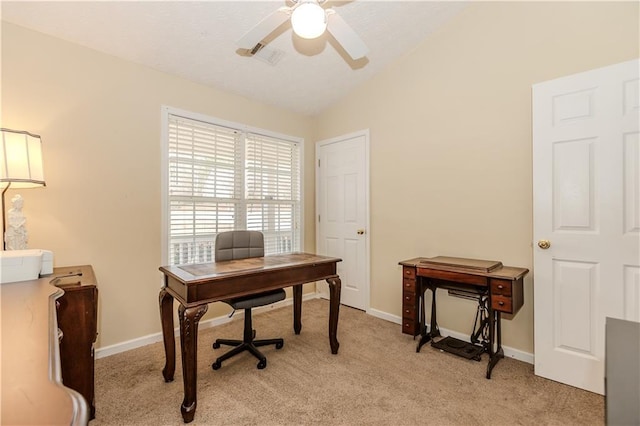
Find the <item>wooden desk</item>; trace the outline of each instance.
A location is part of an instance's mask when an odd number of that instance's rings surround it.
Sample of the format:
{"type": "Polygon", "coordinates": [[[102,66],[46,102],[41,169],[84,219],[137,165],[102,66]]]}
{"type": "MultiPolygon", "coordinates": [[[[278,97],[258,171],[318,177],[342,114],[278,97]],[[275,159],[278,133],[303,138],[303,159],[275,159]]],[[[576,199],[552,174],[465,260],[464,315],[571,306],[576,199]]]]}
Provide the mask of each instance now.
{"type": "Polygon", "coordinates": [[[180,326],[180,335],[184,389],[184,397],[181,407],[182,416],[185,423],[193,421],[197,403],[196,392],[197,338],[199,321],[206,312],[209,303],[236,297],[258,293],[264,291],[292,286],[294,298],[294,332],[299,335],[301,327],[302,284],[315,281],[326,280],[329,285],[330,294],[329,337],[331,352],[337,355],[339,344],[336,336],[337,331],[341,286],[341,281],[336,272],[336,265],[341,259],[303,253],[296,253],[211,263],[160,267],[165,277],[164,285],[159,294],[159,300],[166,360],[163,375],[166,382],[173,381],[175,369],[175,344],[173,318],[173,303],[174,297],[180,304],[178,311],[180,326]]]}
{"type": "Polygon", "coordinates": [[[0,284],[1,312],[1,409],[0,424],[7,425],[86,425],[88,421],[87,405],[82,396],[74,390],[62,386],[60,366],[59,340],[55,301],[63,294],[62,290],[51,285],[51,277],[37,280],[0,284]]]}
{"type": "Polygon", "coordinates": [[[492,369],[504,355],[501,343],[501,313],[516,314],[524,303],[523,288],[523,279],[529,269],[503,266],[501,262],[440,256],[432,258],[416,258],[399,262],[403,267],[403,314],[402,329],[403,333],[421,337],[416,349],[417,353],[424,344],[440,336],[436,314],[436,288],[469,291],[481,297],[488,297],[488,312],[489,338],[485,348],[489,355],[486,377],[490,379],[492,369]],[[428,332],[425,319],[424,295],[427,290],[432,290],[431,319],[428,332]]]}

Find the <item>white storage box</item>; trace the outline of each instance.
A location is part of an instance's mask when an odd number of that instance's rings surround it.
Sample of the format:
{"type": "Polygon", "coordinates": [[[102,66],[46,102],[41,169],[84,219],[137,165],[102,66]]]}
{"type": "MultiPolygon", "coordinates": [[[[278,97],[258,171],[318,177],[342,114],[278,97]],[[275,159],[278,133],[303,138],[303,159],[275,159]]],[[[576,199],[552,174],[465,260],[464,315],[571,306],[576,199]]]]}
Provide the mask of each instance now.
{"type": "Polygon", "coordinates": [[[37,279],[41,276],[53,273],[53,255],[51,251],[36,249],[24,250],[0,251],[0,284],[37,279]]]}

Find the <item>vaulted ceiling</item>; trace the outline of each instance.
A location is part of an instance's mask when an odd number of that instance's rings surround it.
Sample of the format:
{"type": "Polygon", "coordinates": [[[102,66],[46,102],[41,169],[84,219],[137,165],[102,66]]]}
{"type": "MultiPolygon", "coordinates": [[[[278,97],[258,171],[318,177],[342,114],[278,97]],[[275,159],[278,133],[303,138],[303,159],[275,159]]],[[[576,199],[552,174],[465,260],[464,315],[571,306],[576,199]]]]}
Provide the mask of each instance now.
{"type": "Polygon", "coordinates": [[[369,49],[368,56],[359,60],[353,61],[327,32],[316,40],[305,40],[294,34],[288,21],[268,37],[265,47],[254,56],[236,46],[236,42],[262,19],[278,8],[292,4],[284,1],[237,1],[107,1],[39,2],[1,1],[1,15],[3,20],[193,81],[225,90],[259,101],[306,115],[316,115],[363,82],[382,70],[396,59],[408,53],[439,27],[465,7],[467,3],[450,1],[376,1],[370,0],[328,1],[322,6],[333,8],[363,40],[369,49]]]}

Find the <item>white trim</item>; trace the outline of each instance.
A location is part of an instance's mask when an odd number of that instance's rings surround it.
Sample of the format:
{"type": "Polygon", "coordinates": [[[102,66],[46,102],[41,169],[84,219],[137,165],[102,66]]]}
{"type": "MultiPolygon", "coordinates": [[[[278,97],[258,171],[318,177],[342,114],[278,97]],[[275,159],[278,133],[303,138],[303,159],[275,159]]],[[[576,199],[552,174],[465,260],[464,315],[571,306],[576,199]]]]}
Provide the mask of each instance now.
{"type": "MultiPolygon", "coordinates": [[[[138,348],[148,345],[163,341],[163,337],[162,332],[158,332],[112,345],[95,349],[95,358],[99,359],[138,348]]],[[[203,330],[228,323],[235,320],[238,320],[244,317],[244,311],[237,311],[231,319],[226,315],[221,316],[200,322],[198,329],[203,330]]],[[[290,306],[294,303],[291,297],[282,301],[261,307],[252,309],[253,313],[258,313],[274,309],[290,306]]],[[[303,294],[303,301],[309,300],[317,298],[316,293],[303,294]]],[[[174,329],[174,335],[179,337],[179,326],[174,329]]]]}
{"type": "MultiPolygon", "coordinates": [[[[161,332],[160,332],[112,345],[95,349],[95,358],[98,359],[124,352],[148,345],[163,341],[163,337],[161,332]]],[[[243,318],[243,311],[238,311],[232,319],[226,315],[203,321],[199,323],[199,330],[203,330],[230,322],[237,319],[243,318]]],[[[508,357],[534,365],[534,354],[529,353],[506,346],[502,346],[506,357],[508,357]]],[[[371,316],[397,324],[401,326],[401,317],[374,309],[369,309],[365,312],[371,316]]],[[[280,302],[254,309],[255,314],[268,310],[291,306],[293,302],[292,298],[288,298],[280,302]]],[[[465,341],[469,340],[468,336],[458,332],[440,328],[442,333],[465,341]]],[[[303,301],[320,298],[320,294],[314,292],[303,294],[303,301]]],[[[179,337],[179,328],[174,328],[174,335],[179,337]]],[[[398,333],[402,333],[399,327],[398,333]]]]}
{"type": "MultiPolygon", "coordinates": [[[[534,354],[525,352],[521,350],[502,345],[504,351],[505,357],[513,358],[517,360],[531,364],[534,364],[534,354]]],[[[380,311],[373,309],[369,309],[366,314],[401,325],[403,319],[399,316],[380,311]]],[[[441,334],[459,339],[468,342],[470,341],[469,335],[465,335],[465,334],[439,327],[441,334]]]]}
{"type": "Polygon", "coordinates": [[[245,132],[257,134],[303,144],[304,142],[304,138],[284,134],[240,123],[225,120],[199,113],[192,112],[164,105],[161,108],[164,114],[168,117],[169,114],[216,125],[245,132]]]}

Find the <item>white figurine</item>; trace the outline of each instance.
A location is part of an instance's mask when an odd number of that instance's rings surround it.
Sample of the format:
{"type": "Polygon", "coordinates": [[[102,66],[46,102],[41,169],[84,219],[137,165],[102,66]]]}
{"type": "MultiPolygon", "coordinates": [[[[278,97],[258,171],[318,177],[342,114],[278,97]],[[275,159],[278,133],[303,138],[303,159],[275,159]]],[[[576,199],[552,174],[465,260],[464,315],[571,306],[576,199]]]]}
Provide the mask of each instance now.
{"type": "Polygon", "coordinates": [[[24,203],[23,198],[19,195],[15,195],[12,199],[12,207],[8,212],[8,223],[5,235],[6,250],[20,250],[27,249],[27,233],[25,225],[26,219],[22,211],[23,203],[24,203]]]}

